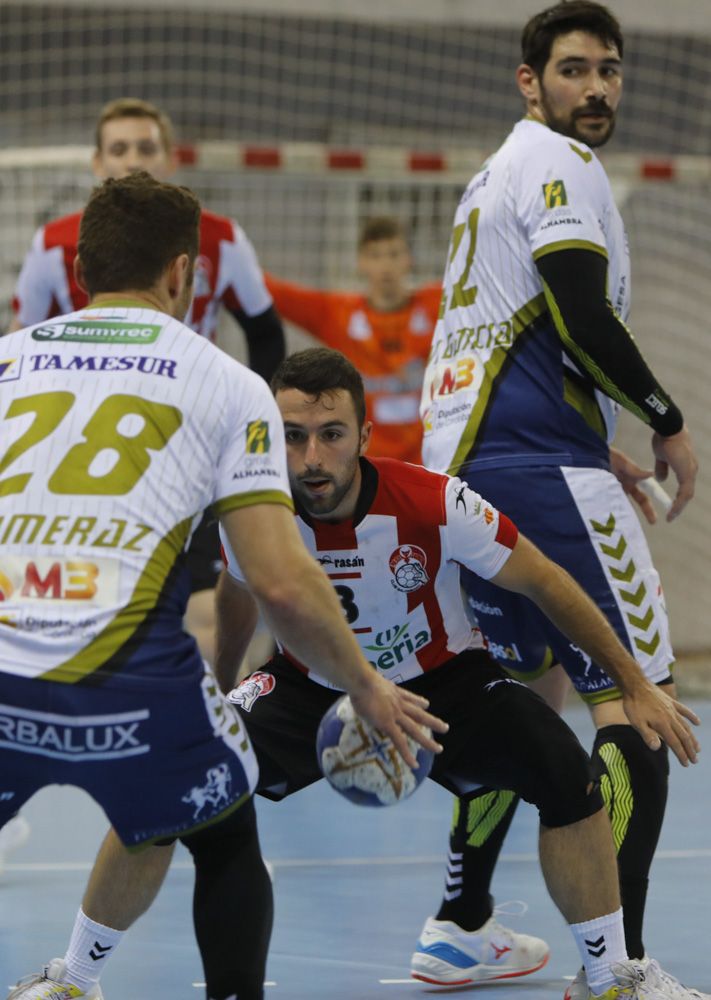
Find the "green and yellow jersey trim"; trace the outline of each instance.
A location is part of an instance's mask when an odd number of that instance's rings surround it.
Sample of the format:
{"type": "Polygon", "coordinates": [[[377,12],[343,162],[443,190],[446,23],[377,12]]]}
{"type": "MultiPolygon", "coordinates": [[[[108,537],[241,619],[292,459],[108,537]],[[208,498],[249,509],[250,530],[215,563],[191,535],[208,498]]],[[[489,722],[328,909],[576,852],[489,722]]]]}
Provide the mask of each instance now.
{"type": "Polygon", "coordinates": [[[71,684],[79,682],[99,668],[108,660],[131,638],[153,609],[179,553],[183,550],[190,533],[193,521],[192,517],[180,522],[159,542],[143,569],[125,606],[97,636],[67,661],[40,675],[39,679],[71,684]]]}
{"type": "MultiPolygon", "coordinates": [[[[457,475],[474,447],[481,424],[492,399],[497,379],[510,355],[511,347],[495,347],[490,357],[484,366],[484,374],[476,403],[472,410],[454,455],[447,471],[451,475],[457,475]]],[[[547,309],[545,295],[541,293],[517,311],[510,320],[513,341],[529,328],[547,309]]]]}
{"type": "MultiPolygon", "coordinates": [[[[68,660],[40,675],[40,679],[70,684],[79,682],[101,667],[130,639],[144,622],[155,606],[177,557],[184,548],[190,533],[194,518],[190,517],[177,524],[158,544],[144,567],[126,604],[103,630],[89,643],[68,660]]],[[[287,494],[276,490],[264,490],[221,498],[211,507],[217,515],[248,506],[263,503],[276,503],[284,505],[293,513],[293,502],[287,494]]]]}
{"type": "Polygon", "coordinates": [[[224,497],[212,504],[212,511],[218,516],[240,508],[261,504],[280,504],[285,506],[293,513],[295,508],[291,496],[279,490],[261,490],[224,497]]]}
{"type": "Polygon", "coordinates": [[[563,377],[563,397],[565,402],[578,412],[587,425],[604,440],[607,440],[607,430],[603,416],[596,399],[572,378],[567,376],[564,370],[563,377]]]}
{"type": "Polygon", "coordinates": [[[549,254],[566,250],[587,250],[595,252],[599,254],[608,260],[608,254],[606,248],[591,241],[570,239],[547,244],[533,252],[533,259],[536,261],[549,254]]]}

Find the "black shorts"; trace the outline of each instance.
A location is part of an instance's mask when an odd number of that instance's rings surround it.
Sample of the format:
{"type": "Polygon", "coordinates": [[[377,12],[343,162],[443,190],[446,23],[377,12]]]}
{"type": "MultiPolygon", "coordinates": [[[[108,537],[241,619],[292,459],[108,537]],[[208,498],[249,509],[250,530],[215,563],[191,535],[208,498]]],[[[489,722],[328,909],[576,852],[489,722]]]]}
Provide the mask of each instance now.
{"type": "MultiPolygon", "coordinates": [[[[482,786],[513,790],[537,807],[545,826],[562,826],[586,818],[603,806],[598,790],[589,791],[593,780],[589,759],[570,727],[536,693],[510,677],[482,650],[464,652],[437,669],[406,682],[404,686],[430,700],[430,711],[450,724],[449,733],[438,737],[444,748],[436,758],[430,777],[455,795],[465,795],[482,786]]],[[[341,693],[313,682],[279,655],[240,684],[242,714],[260,764],[259,794],[276,801],[322,778],[314,746],[321,717],[341,693]]]]}
{"type": "Polygon", "coordinates": [[[214,589],[223,566],[220,554],[220,544],[218,522],[210,511],[206,511],[201,521],[193,534],[187,553],[187,565],[190,575],[190,593],[214,589]]]}

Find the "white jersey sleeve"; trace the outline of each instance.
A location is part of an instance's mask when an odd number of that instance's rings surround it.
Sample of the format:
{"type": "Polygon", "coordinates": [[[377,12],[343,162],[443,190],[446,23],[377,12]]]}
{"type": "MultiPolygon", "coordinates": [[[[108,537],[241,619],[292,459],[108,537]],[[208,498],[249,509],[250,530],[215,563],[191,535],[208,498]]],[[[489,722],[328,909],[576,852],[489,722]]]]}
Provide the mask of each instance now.
{"type": "Polygon", "coordinates": [[[503,566],[509,558],[518,538],[518,531],[514,524],[460,479],[452,476],[446,486],[444,499],[446,514],[446,523],[444,531],[446,558],[458,563],[484,579],[491,579],[503,566]]]}
{"type": "Polygon", "coordinates": [[[60,245],[46,250],[44,226],[35,233],[18,278],[13,302],[16,320],[23,328],[43,321],[49,317],[54,302],[64,313],[71,310],[70,295],[66,277],[63,249],[60,245]]]}
{"type": "Polygon", "coordinates": [[[242,506],[243,502],[258,503],[262,497],[266,499],[276,491],[291,497],[287,474],[285,436],[281,416],[274,399],[265,382],[256,374],[240,366],[236,369],[234,390],[229,395],[231,405],[227,412],[227,424],[231,430],[219,457],[215,477],[215,494],[211,503],[216,513],[242,506]]]}
{"type": "Polygon", "coordinates": [[[518,215],[525,229],[532,254],[535,258],[554,248],[581,247],[607,252],[604,222],[611,197],[607,180],[602,167],[594,153],[585,145],[553,132],[541,129],[541,136],[526,159],[518,158],[513,174],[518,215]]]}
{"type": "Polygon", "coordinates": [[[266,287],[262,270],[255,249],[243,229],[236,222],[232,222],[234,236],[232,241],[223,241],[220,250],[220,283],[216,297],[228,301],[231,297],[228,293],[230,288],[248,316],[255,316],[261,314],[272,305],[272,298],[266,287]]]}

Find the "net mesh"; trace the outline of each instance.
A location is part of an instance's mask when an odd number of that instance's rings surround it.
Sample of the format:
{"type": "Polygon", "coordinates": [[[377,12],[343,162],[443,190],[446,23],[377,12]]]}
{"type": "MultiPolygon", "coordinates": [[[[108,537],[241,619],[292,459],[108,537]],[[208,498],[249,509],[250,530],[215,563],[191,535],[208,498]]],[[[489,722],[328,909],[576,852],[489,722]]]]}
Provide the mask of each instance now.
{"type": "MultiPolygon", "coordinates": [[[[5,3],[0,6],[0,120],[6,145],[37,148],[21,161],[0,155],[0,320],[5,327],[16,276],[36,226],[82,206],[92,183],[87,166],[94,119],[101,103],[127,93],[155,101],[172,115],[181,141],[232,140],[323,142],[347,145],[374,143],[425,150],[458,144],[493,150],[521,109],[510,75],[518,57],[518,30],[471,25],[371,23],[338,18],[175,10],[153,10],[5,3]],[[62,158],[45,149],[60,142],[85,144],[75,156],[62,158]]],[[[711,207],[707,158],[711,153],[711,35],[635,31],[627,34],[625,99],[613,145],[616,152],[694,156],[699,165],[695,181],[619,183],[632,252],[633,274],[632,329],[652,368],[682,407],[695,438],[702,466],[698,495],[678,522],[649,529],[648,536],[665,585],[676,648],[689,652],[711,649],[708,524],[711,520],[711,492],[704,470],[711,468],[711,421],[708,408],[707,318],[711,313],[711,207]]],[[[198,168],[183,169],[178,180],[191,186],[212,210],[238,218],[255,245],[264,266],[280,276],[325,287],[356,287],[355,242],[362,220],[375,214],[395,213],[408,223],[413,237],[416,282],[440,279],[453,215],[466,177],[390,173],[374,176],[198,168]]],[[[649,431],[623,415],[618,442],[644,465],[650,464],[649,431]]],[[[242,342],[230,328],[223,332],[224,342],[239,354],[242,342]]],[[[290,346],[303,346],[308,340],[291,330],[290,346]]]]}
{"type": "MultiPolygon", "coordinates": [[[[244,13],[209,8],[209,0],[197,9],[139,10],[118,5],[0,3],[0,103],[5,143],[85,142],[99,106],[119,94],[137,94],[168,108],[186,140],[272,138],[323,142],[356,141],[497,145],[521,106],[510,75],[519,58],[519,28],[450,23],[379,23],[343,18],[244,13]]],[[[626,34],[626,91],[616,148],[704,154],[711,152],[711,34],[631,32],[626,34]]]]}

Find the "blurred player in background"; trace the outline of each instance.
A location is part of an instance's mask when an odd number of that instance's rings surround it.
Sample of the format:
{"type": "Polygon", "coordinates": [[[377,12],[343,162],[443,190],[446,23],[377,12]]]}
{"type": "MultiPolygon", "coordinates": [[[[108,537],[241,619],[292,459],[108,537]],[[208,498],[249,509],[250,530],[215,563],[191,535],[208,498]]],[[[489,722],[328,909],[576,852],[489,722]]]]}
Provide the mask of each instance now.
{"type": "Polygon", "coordinates": [[[132,880],[134,850],[166,871],[174,838],[181,836],[195,860],[194,922],[210,1000],[261,1000],[272,913],[271,884],[260,853],[252,798],[258,768],[248,736],[182,624],[188,585],[184,549],[200,511],[212,503],[267,621],[302,661],[351,693],[358,711],[394,740],[414,764],[404,733],[437,750],[420,725],[448,728],[423,710],[424,700],[383,679],[362,656],[325,574],[306,551],[295,525],[286,467],[283,423],[265,382],[180,322],[190,305],[201,207],[192,192],[139,173],[97,187],[82,215],[75,274],[90,299],[88,307],[8,336],[4,389],[2,478],[1,487],[3,613],[0,625],[0,701],[3,706],[1,826],[38,790],[49,784],[74,784],[95,798],[116,828],[104,845],[114,867],[111,879],[93,872],[66,956],[11,990],[13,1000],[100,998],[99,974],[126,928],[150,905],[159,886],[132,880]]]}
{"type": "MultiPolygon", "coordinates": [[[[661,587],[642,531],[625,491],[640,499],[637,483],[646,473],[610,447],[620,405],[650,426],[658,479],[673,471],[679,484],[668,521],[679,515],[693,495],[697,461],[681,412],[648,367],[625,325],[630,301],[629,257],[624,227],[604,171],[593,150],[611,138],[622,90],[623,37],[617,20],[604,6],[585,0],[556,3],[531,19],[524,29],[517,81],[527,114],[469,184],[457,211],[445,275],[442,317],[436,328],[423,391],[424,457],[426,466],[462,477],[515,519],[521,530],[583,585],[651,679],[673,695],[673,655],[661,587]]],[[[627,721],[623,697],[601,666],[549,625],[530,604],[465,571],[462,582],[491,651],[515,678],[542,684],[563,667],[590,708],[597,731],[592,755],[613,823],[618,856],[628,952],[632,958],[644,959],[642,931],[649,872],[665,812],[668,777],[668,748],[651,749],[627,721]]],[[[488,880],[516,800],[509,793],[483,794],[458,809],[450,842],[450,886],[437,918],[427,923],[412,964],[431,954],[432,980],[452,982],[465,964],[468,910],[486,911],[488,880]]],[[[588,984],[581,973],[566,993],[569,1000],[588,1000],[588,984]]],[[[676,984],[679,998],[699,995],[676,984]]]]}
{"type": "Polygon", "coordinates": [[[441,300],[441,285],[431,284],[412,290],[406,283],[413,264],[405,226],[395,217],[373,217],[365,224],[358,241],[358,270],[366,285],[365,292],[324,291],[281,280],[270,274],[266,275],[267,286],[281,315],[329,346],[342,351],[359,370],[365,381],[368,415],[373,424],[370,454],[420,463],[422,432],[418,411],[424,369],[441,300]]]}

